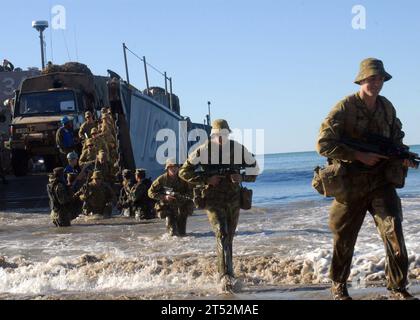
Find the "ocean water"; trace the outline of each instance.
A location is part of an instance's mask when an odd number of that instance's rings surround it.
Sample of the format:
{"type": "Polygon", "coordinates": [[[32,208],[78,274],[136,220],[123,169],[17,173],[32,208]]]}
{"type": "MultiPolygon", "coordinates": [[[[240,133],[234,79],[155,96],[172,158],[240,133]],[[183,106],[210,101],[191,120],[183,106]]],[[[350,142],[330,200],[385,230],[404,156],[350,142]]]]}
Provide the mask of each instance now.
{"type": "MultiPolygon", "coordinates": [[[[217,297],[220,293],[216,278],[215,241],[204,211],[196,211],[188,221],[186,238],[171,238],[165,234],[164,221],[158,219],[145,222],[137,222],[131,219],[116,217],[106,220],[88,220],[84,217],[76,220],[70,228],[57,229],[51,225],[47,208],[36,211],[27,207],[25,210],[9,210],[0,212],[0,298],[104,298],[196,298],[217,297]]],[[[325,160],[313,152],[265,155],[264,171],[251,186],[254,191],[254,207],[247,211],[242,211],[234,243],[234,269],[246,298],[300,298],[275,289],[295,286],[306,288],[328,286],[328,271],[332,254],[332,237],[328,227],[328,212],[331,199],[322,198],[310,187],[314,166],[324,164],[325,160]]],[[[384,284],[385,251],[372,219],[368,214],[359,236],[355,251],[350,279],[353,290],[363,289],[372,284],[384,284]]],[[[410,283],[417,288],[420,275],[420,171],[410,169],[405,188],[400,190],[404,213],[403,228],[410,260],[410,283]]],[[[415,146],[412,151],[420,153],[420,147],[415,146]]]]}

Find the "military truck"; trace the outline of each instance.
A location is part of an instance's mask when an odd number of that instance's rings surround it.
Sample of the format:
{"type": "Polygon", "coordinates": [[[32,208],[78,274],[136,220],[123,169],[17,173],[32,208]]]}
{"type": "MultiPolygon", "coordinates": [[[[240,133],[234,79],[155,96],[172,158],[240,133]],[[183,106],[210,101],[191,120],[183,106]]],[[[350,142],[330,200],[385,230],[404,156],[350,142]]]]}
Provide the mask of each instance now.
{"type": "Polygon", "coordinates": [[[109,103],[106,99],[106,77],[94,76],[86,66],[78,63],[64,64],[62,69],[45,69],[41,75],[25,79],[15,93],[13,116],[10,128],[10,136],[9,147],[11,151],[11,165],[15,175],[20,176],[27,174],[29,158],[38,157],[43,158],[47,171],[51,171],[59,162],[59,153],[56,143],[56,132],[61,125],[62,116],[66,116],[72,121],[76,138],[77,132],[84,120],[84,112],[88,110],[93,111],[97,110],[109,103]]]}
{"type": "Polygon", "coordinates": [[[12,116],[13,98],[16,90],[20,85],[22,81],[28,77],[32,77],[40,74],[40,71],[36,68],[30,68],[27,70],[22,70],[16,67],[14,71],[0,71],[0,152],[1,162],[6,172],[10,172],[10,150],[4,147],[8,144],[10,135],[9,132],[12,116]]]}

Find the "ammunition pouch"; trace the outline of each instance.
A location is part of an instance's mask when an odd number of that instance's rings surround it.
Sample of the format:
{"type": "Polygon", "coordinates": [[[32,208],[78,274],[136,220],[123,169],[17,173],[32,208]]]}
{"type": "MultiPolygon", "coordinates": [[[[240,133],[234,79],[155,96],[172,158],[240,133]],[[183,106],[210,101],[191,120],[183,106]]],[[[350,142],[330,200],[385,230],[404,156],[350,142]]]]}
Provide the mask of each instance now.
{"type": "Polygon", "coordinates": [[[403,188],[405,184],[405,179],[407,175],[408,169],[402,165],[403,160],[397,159],[391,159],[393,160],[389,160],[385,169],[385,178],[387,182],[391,184],[396,188],[403,188]]]}
{"type": "Polygon", "coordinates": [[[317,190],[320,194],[326,197],[336,197],[345,198],[349,188],[347,188],[345,176],[347,172],[346,168],[342,165],[338,163],[333,164],[322,167],[317,166],[314,170],[314,175],[312,183],[313,188],[317,190]]]}
{"type": "Polygon", "coordinates": [[[251,209],[252,205],[252,200],[253,192],[252,190],[245,187],[241,187],[240,192],[240,208],[244,210],[248,210],[251,209]]]}

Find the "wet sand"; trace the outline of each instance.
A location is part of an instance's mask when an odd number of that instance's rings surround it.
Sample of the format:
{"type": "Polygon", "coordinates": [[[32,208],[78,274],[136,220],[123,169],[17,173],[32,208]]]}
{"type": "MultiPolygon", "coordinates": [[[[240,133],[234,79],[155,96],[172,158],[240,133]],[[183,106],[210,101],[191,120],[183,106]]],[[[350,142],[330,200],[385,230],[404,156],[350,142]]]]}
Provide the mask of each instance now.
{"type": "MultiPolygon", "coordinates": [[[[330,295],[330,287],[327,283],[326,285],[309,285],[286,286],[266,287],[262,288],[257,286],[244,287],[239,292],[232,294],[219,293],[215,295],[214,292],[208,292],[202,291],[198,292],[190,291],[180,292],[179,290],[175,291],[144,293],[129,293],[125,292],[99,293],[89,293],[63,292],[58,294],[34,295],[0,294],[0,299],[9,300],[77,300],[246,300],[331,300],[330,295]]],[[[349,288],[349,294],[356,300],[388,300],[388,293],[385,287],[379,283],[373,284],[366,288],[349,288]]],[[[409,292],[420,299],[420,282],[417,282],[409,287],[409,292]]]]}

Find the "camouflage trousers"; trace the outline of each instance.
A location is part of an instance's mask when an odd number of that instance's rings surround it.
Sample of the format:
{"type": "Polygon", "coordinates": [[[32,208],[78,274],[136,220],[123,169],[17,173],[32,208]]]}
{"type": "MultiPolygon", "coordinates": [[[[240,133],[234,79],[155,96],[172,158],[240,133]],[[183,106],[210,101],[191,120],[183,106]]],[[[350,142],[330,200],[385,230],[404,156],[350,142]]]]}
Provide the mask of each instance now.
{"type": "Polygon", "coordinates": [[[233,240],[238,222],[240,209],[238,205],[232,205],[226,204],[222,207],[214,208],[207,208],[207,212],[208,218],[216,237],[216,246],[217,260],[219,276],[222,277],[225,275],[234,276],[233,267],[233,240]]]}
{"type": "Polygon", "coordinates": [[[347,203],[341,203],[336,200],[333,203],[330,212],[329,226],[334,236],[334,249],[330,272],[330,277],[334,282],[345,283],[349,277],[353,253],[358,234],[361,227],[367,211],[369,211],[373,217],[377,229],[384,243],[386,252],[386,262],[385,271],[388,285],[387,289],[404,289],[407,283],[408,263],[407,253],[401,224],[402,220],[402,213],[401,202],[393,186],[388,185],[379,188],[358,199],[353,200],[347,203]]]}
{"type": "Polygon", "coordinates": [[[58,211],[52,210],[50,215],[53,223],[56,227],[67,227],[71,225],[71,216],[69,212],[65,211],[58,211]]]}
{"type": "Polygon", "coordinates": [[[107,218],[111,217],[112,213],[112,206],[110,205],[99,206],[95,206],[85,205],[85,214],[88,215],[101,215],[106,218],[107,218]]]}
{"type": "Polygon", "coordinates": [[[166,226],[167,230],[170,235],[182,236],[186,235],[186,230],[187,220],[188,216],[192,215],[193,211],[193,207],[192,202],[191,204],[187,204],[179,207],[167,206],[165,211],[166,217],[166,226]]]}

